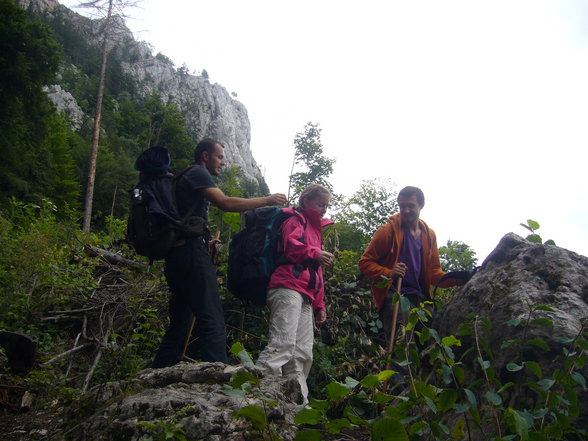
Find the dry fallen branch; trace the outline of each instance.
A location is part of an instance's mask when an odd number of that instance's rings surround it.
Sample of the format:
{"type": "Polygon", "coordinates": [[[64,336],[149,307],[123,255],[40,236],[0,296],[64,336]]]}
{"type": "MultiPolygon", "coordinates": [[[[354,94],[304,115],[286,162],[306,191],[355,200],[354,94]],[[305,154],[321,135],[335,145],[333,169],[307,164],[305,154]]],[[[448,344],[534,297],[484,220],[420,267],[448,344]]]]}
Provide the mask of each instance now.
{"type": "Polygon", "coordinates": [[[128,267],[140,270],[146,270],[149,268],[148,265],[125,258],[119,255],[97,247],[88,244],[84,245],[84,250],[87,255],[91,257],[100,257],[106,262],[115,265],[128,267]]]}
{"type": "Polygon", "coordinates": [[[41,366],[46,366],[67,356],[74,353],[86,348],[95,345],[91,343],[87,343],[82,345],[73,347],[73,348],[55,356],[49,360],[41,364],[41,366]]]}

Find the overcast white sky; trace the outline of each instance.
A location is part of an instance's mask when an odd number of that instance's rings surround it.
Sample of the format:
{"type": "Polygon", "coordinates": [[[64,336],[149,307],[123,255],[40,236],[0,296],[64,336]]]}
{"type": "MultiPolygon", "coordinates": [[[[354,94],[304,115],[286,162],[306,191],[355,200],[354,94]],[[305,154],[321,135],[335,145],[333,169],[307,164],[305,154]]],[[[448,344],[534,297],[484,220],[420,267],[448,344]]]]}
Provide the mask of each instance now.
{"type": "Polygon", "coordinates": [[[135,18],[127,23],[137,37],[172,59],[178,67],[184,64],[192,71],[206,69],[212,81],[235,93],[248,110],[252,128],[251,148],[272,192],[286,192],[295,136],[309,120],[321,125],[326,155],[337,159],[332,180],[336,192],[350,196],[365,178],[387,177],[394,182],[397,190],[408,184],[421,187],[428,201],[420,216],[436,231],[440,247],[449,239],[462,241],[474,248],[481,263],[507,232],[527,235],[519,223],[531,218],[541,223],[540,236],[588,257],[588,215],[586,178],[588,135],[588,0],[473,1],[319,0],[282,1],[278,0],[143,0],[141,8],[127,11],[135,18]]]}

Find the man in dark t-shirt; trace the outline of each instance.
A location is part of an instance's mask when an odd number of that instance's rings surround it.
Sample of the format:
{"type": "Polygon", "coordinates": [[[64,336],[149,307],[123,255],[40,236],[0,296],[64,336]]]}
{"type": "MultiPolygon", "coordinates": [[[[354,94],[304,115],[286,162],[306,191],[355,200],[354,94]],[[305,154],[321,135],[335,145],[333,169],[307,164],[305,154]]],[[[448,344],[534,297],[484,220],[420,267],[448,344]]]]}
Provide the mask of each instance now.
{"type": "MultiPolygon", "coordinates": [[[[196,318],[196,332],[198,336],[200,355],[203,361],[217,361],[228,362],[226,347],[226,339],[224,315],[217,287],[216,272],[209,254],[208,242],[210,238],[207,233],[180,239],[166,258],[164,271],[171,293],[169,305],[169,314],[170,322],[151,367],[159,368],[173,365],[180,361],[184,345],[192,324],[192,315],[196,318]]],[[[210,139],[204,139],[195,148],[195,165],[178,177],[176,184],[176,202],[181,218],[187,214],[208,221],[208,211],[210,202],[224,211],[239,212],[270,205],[284,205],[287,201],[286,197],[280,193],[250,199],[226,196],[215,184],[211,176],[217,176],[225,164],[224,157],[224,147],[220,142],[210,139]]]]}

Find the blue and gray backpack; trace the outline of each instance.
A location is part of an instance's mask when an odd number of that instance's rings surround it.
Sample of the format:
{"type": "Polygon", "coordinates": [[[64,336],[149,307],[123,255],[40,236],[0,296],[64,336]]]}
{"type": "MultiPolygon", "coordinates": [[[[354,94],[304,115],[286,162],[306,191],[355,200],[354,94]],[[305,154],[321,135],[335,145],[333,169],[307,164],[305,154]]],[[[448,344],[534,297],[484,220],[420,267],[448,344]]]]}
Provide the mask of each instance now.
{"type": "MultiPolygon", "coordinates": [[[[281,235],[280,227],[285,220],[295,214],[289,213],[277,207],[264,207],[244,212],[245,228],[236,233],[233,237],[229,247],[227,286],[231,293],[242,300],[258,305],[266,305],[267,287],[273,272],[278,265],[288,263],[279,251],[279,243],[281,235]]],[[[305,227],[306,225],[304,216],[298,215],[305,227]]]]}

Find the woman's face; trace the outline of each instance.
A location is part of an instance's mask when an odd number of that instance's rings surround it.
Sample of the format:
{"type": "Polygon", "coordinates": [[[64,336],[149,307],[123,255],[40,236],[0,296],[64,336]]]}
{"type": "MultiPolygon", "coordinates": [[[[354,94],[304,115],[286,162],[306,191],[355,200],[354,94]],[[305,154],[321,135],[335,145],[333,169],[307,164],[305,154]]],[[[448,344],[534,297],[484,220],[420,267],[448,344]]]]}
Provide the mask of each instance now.
{"type": "Polygon", "coordinates": [[[303,203],[304,208],[314,210],[320,213],[321,219],[325,215],[329,205],[330,201],[330,195],[325,193],[320,193],[312,198],[304,200],[304,205],[303,203]]]}

